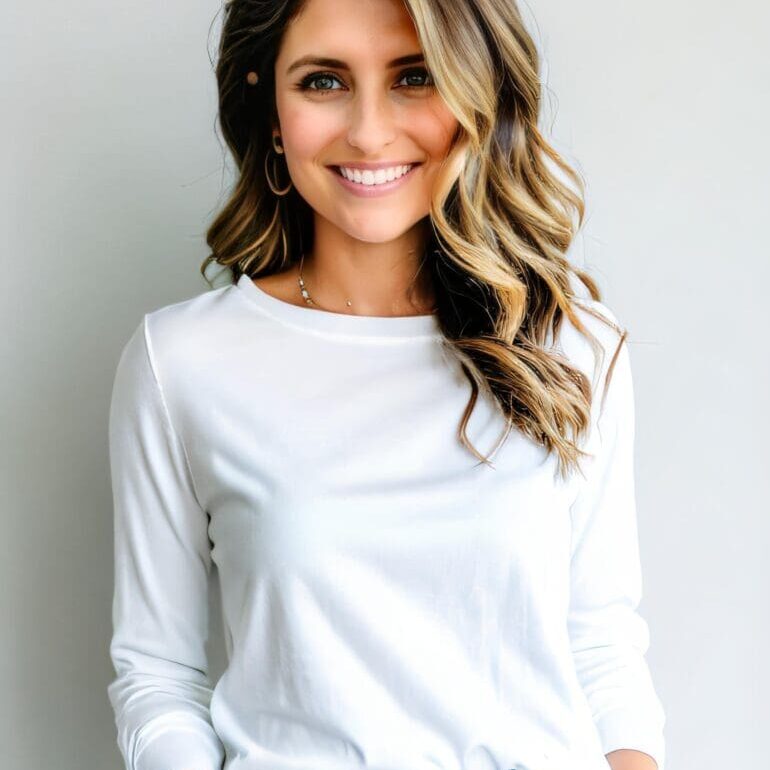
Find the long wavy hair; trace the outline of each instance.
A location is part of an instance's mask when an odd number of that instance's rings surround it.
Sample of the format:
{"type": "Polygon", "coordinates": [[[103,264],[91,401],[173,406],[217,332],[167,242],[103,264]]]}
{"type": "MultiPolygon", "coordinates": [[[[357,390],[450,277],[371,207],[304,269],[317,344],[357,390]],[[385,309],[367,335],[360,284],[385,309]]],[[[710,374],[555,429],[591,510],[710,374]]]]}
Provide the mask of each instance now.
{"type": "MultiPolygon", "coordinates": [[[[564,479],[572,467],[580,470],[580,439],[589,429],[593,395],[590,379],[547,343],[549,332],[555,339],[564,316],[587,338],[597,358],[605,352],[574,310],[580,299],[569,278],[576,275],[595,301],[602,298],[594,279],[571,264],[565,256],[584,219],[584,181],[537,129],[542,90],[539,74],[539,54],[514,0],[403,0],[417,32],[434,85],[460,124],[431,194],[429,236],[423,260],[430,272],[436,299],[436,313],[446,343],[452,347],[472,388],[470,398],[457,428],[460,441],[480,461],[490,463],[469,442],[465,429],[482,387],[495,397],[508,426],[493,455],[514,427],[557,457],[558,471],[564,479]]],[[[274,85],[274,65],[285,28],[302,10],[303,0],[227,0],[216,66],[220,128],[240,173],[228,199],[205,233],[211,251],[200,267],[203,277],[212,261],[230,269],[233,284],[245,273],[252,278],[287,270],[313,243],[313,211],[293,187],[284,195],[276,195],[268,182],[266,158],[272,147],[272,127],[277,124],[274,85]],[[258,73],[258,86],[247,83],[248,71],[258,73]]],[[[581,307],[621,333],[608,375],[627,333],[585,304],[581,307]]]]}

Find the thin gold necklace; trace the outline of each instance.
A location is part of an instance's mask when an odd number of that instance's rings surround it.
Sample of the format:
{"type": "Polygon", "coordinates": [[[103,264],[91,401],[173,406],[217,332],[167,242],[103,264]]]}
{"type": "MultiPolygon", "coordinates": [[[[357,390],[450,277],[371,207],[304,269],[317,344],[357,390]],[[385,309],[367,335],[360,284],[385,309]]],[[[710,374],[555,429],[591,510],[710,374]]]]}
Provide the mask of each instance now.
{"type": "MultiPolygon", "coordinates": [[[[306,304],[313,306],[318,307],[317,303],[312,299],[305,285],[302,275],[302,268],[304,260],[304,253],[303,253],[300,260],[299,267],[298,281],[301,294],[306,304]]],[[[345,301],[348,307],[352,307],[352,301],[349,299],[345,301]]],[[[429,312],[429,314],[436,311],[436,305],[429,312]]]]}
{"type": "MultiPolygon", "coordinates": [[[[299,283],[300,291],[306,303],[317,307],[317,304],[310,296],[305,285],[302,275],[302,267],[304,260],[304,253],[303,253],[300,260],[298,281],[299,283]]],[[[352,306],[352,302],[349,299],[345,301],[348,307],[352,306]]]]}

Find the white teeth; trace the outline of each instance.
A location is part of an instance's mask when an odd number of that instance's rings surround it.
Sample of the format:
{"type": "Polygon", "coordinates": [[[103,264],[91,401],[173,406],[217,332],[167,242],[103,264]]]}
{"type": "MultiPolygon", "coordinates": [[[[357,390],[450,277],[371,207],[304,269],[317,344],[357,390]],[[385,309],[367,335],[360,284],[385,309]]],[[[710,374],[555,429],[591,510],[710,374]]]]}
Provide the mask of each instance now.
{"type": "Polygon", "coordinates": [[[367,186],[378,185],[401,177],[411,169],[413,165],[409,164],[383,169],[379,169],[375,171],[369,170],[352,169],[344,167],[340,167],[340,173],[348,180],[367,186]]]}

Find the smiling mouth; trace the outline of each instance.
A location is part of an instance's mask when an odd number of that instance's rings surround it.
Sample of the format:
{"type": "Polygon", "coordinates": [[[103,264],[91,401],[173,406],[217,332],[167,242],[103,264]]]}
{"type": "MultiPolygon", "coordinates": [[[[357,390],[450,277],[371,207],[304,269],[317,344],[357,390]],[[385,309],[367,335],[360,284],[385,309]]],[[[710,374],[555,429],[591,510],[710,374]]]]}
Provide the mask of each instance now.
{"type": "Polygon", "coordinates": [[[392,183],[400,180],[407,176],[416,168],[423,164],[420,162],[405,164],[400,168],[407,167],[407,170],[399,175],[389,179],[387,177],[378,181],[376,176],[377,170],[367,169],[355,169],[361,172],[361,180],[359,181],[343,174],[340,166],[334,165],[328,167],[348,182],[359,185],[362,187],[375,187],[392,183]]]}

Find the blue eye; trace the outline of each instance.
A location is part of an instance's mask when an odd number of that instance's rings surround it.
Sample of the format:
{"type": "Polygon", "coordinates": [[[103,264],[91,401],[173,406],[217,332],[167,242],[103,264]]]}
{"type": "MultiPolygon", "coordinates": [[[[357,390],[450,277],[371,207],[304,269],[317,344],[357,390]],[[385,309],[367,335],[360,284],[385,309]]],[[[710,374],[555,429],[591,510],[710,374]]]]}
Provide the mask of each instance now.
{"type": "Polygon", "coordinates": [[[338,89],[324,88],[315,88],[310,86],[320,81],[340,81],[332,73],[313,73],[302,80],[300,84],[300,89],[304,90],[319,91],[337,90],[338,89]]]}
{"type": "Polygon", "coordinates": [[[426,79],[430,82],[423,83],[418,85],[413,84],[409,84],[405,87],[412,88],[417,88],[430,87],[433,85],[431,77],[427,70],[424,68],[414,68],[403,73],[402,78],[421,77],[426,79]]]}

